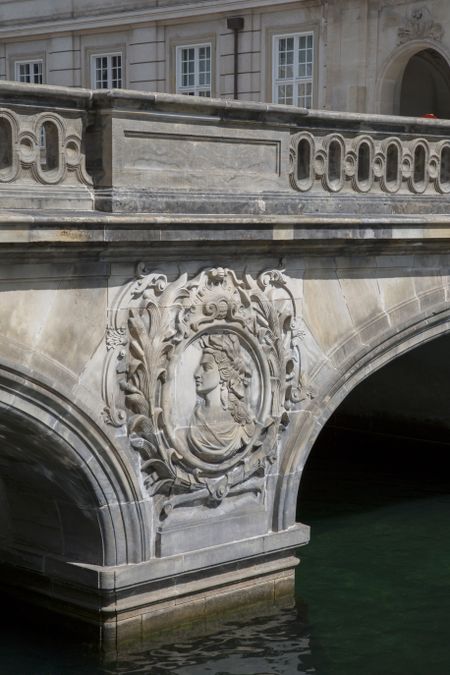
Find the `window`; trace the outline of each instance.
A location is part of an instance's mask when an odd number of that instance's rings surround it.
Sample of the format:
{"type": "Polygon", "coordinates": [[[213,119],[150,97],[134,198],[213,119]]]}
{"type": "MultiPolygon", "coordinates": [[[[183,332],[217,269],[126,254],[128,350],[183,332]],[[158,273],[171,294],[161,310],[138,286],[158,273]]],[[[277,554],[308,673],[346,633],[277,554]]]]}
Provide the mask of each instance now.
{"type": "Polygon", "coordinates": [[[15,63],[15,79],[20,82],[25,83],[43,84],[43,60],[36,60],[34,61],[20,61],[15,63]]]}
{"type": "Polygon", "coordinates": [[[273,102],[308,108],[312,108],[313,82],[313,48],[314,40],[312,32],[286,35],[274,36],[273,51],[273,102]]]}
{"type": "Polygon", "coordinates": [[[208,44],[177,47],[176,54],[177,67],[176,88],[177,93],[207,97],[211,96],[211,45],[208,44]]]}
{"type": "Polygon", "coordinates": [[[93,55],[91,58],[91,86],[96,89],[101,89],[122,88],[122,53],[113,53],[109,54],[93,55]]]}

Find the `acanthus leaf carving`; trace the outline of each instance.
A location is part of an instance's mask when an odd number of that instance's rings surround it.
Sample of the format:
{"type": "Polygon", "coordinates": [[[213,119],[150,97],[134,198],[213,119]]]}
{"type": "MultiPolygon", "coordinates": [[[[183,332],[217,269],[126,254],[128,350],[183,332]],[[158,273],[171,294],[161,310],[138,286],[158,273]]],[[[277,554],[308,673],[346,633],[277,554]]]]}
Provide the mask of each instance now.
{"type": "Polygon", "coordinates": [[[108,326],[106,336],[106,345],[108,351],[117,347],[121,346],[125,346],[127,343],[127,331],[126,327],[120,327],[117,329],[108,326]]]}

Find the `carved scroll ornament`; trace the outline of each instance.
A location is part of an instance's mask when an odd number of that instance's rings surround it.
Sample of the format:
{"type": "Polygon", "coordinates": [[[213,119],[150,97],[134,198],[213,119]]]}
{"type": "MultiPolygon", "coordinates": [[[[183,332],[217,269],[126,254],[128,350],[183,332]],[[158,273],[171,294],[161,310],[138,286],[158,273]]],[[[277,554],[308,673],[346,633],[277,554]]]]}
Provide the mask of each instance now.
{"type": "Polygon", "coordinates": [[[191,280],[185,273],[170,284],[164,275],[147,271],[144,267],[139,279],[132,288],[133,303],[128,316],[128,340],[124,339],[124,330],[109,330],[106,341],[109,348],[122,347],[118,354],[117,378],[124,397],[124,411],[109,411],[109,421],[126,417],[130,443],[141,455],[145,483],[151,495],[162,495],[162,512],[166,514],[175,506],[191,502],[217,505],[228,495],[263,491],[267,467],[275,461],[279,436],[289,421],[289,411],[301,399],[299,335],[294,300],[288,286],[288,278],[280,271],[265,272],[255,280],[248,274],[241,280],[229,269],[215,268],[204,271],[191,280]]]}
{"type": "Polygon", "coordinates": [[[409,40],[422,39],[431,39],[437,41],[441,41],[444,34],[444,30],[441,24],[435,22],[432,18],[431,12],[428,8],[424,7],[419,9],[414,9],[411,13],[410,17],[406,18],[405,24],[398,29],[399,44],[407,43],[409,40]]]}

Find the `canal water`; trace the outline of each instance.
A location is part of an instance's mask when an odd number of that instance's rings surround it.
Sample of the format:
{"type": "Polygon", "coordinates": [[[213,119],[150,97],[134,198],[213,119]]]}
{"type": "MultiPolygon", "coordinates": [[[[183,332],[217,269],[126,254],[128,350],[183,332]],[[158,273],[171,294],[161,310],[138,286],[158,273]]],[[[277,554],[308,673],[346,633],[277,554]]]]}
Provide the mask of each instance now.
{"type": "Polygon", "coordinates": [[[299,503],[299,518],[312,526],[312,543],[299,551],[302,561],[298,569],[296,607],[267,617],[224,624],[215,634],[187,639],[175,639],[171,645],[149,646],[103,663],[93,646],[73,636],[29,622],[19,609],[4,622],[0,646],[0,675],[97,675],[134,673],[196,675],[282,675],[301,674],[330,675],[450,675],[450,446],[443,442],[428,443],[412,438],[395,439],[382,435],[327,429],[308,463],[299,503]]]}

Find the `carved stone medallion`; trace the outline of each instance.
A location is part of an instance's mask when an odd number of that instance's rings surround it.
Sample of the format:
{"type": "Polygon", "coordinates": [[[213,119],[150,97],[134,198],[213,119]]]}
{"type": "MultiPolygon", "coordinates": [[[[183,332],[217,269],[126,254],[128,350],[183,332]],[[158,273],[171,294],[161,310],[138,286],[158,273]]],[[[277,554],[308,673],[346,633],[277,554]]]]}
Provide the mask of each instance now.
{"type": "Polygon", "coordinates": [[[128,346],[118,352],[116,367],[118,383],[123,394],[125,412],[116,409],[108,411],[108,422],[126,417],[130,443],[141,455],[146,485],[151,495],[162,495],[162,512],[166,514],[175,506],[194,502],[217,506],[225,497],[248,492],[262,493],[267,467],[276,460],[280,432],[289,422],[289,411],[300,399],[300,363],[299,336],[294,299],[288,287],[288,278],[281,271],[267,271],[255,279],[248,275],[239,280],[232,270],[220,268],[207,269],[191,280],[185,273],[172,283],[160,273],[149,273],[143,266],[139,279],[131,289],[132,300],[128,315],[128,339],[121,328],[107,332],[107,344],[110,348],[128,346]]]}

